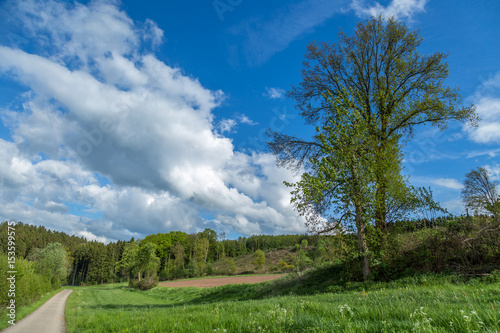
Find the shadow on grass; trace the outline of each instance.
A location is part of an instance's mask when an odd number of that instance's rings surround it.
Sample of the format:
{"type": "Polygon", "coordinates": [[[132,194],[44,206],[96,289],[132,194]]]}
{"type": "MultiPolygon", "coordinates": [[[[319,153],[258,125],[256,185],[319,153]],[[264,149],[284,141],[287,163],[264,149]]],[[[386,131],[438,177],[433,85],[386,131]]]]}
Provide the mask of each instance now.
{"type": "Polygon", "coordinates": [[[166,309],[184,305],[185,304],[106,304],[104,305],[96,305],[86,306],[86,308],[97,310],[123,310],[128,311],[150,309],[166,309]]]}

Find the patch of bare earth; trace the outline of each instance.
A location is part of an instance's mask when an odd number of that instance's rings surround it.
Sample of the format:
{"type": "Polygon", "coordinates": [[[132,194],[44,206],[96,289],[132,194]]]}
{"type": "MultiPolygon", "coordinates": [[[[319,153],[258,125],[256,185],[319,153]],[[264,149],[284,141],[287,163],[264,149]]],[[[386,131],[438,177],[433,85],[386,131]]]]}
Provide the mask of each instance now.
{"type": "Polygon", "coordinates": [[[231,284],[246,284],[244,283],[253,284],[273,280],[278,279],[286,274],[278,274],[276,275],[254,276],[236,276],[217,278],[198,279],[194,280],[174,281],[163,282],[159,283],[160,286],[171,287],[201,287],[199,288],[213,287],[231,284]]]}

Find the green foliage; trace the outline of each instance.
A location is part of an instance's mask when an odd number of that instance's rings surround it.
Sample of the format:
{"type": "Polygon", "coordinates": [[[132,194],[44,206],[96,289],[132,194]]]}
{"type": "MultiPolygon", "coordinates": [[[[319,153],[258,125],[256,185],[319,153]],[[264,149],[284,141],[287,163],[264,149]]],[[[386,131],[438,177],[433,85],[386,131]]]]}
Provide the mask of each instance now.
{"type": "Polygon", "coordinates": [[[234,261],[232,258],[224,257],[222,260],[222,264],[217,272],[220,274],[225,275],[232,275],[236,273],[236,266],[234,261]]]}
{"type": "Polygon", "coordinates": [[[194,260],[199,269],[201,275],[203,273],[205,268],[205,264],[207,260],[210,246],[210,243],[208,239],[204,238],[198,238],[194,244],[194,260]]]}
{"type": "Polygon", "coordinates": [[[129,280],[129,287],[137,289],[143,291],[151,289],[157,286],[157,281],[154,277],[150,277],[145,279],[139,280],[132,280],[134,279],[129,280]]]}
{"type": "Polygon", "coordinates": [[[29,257],[30,260],[34,262],[35,269],[50,280],[54,289],[59,288],[61,283],[65,283],[67,278],[69,261],[68,263],[68,256],[62,245],[59,243],[50,243],[43,249],[33,249],[29,257]]]}
{"type": "Polygon", "coordinates": [[[155,278],[160,262],[159,258],[156,255],[156,245],[152,243],[148,242],[141,242],[135,254],[134,263],[135,263],[134,268],[137,272],[138,276],[138,280],[141,281],[141,277],[150,278],[155,278]]]}
{"type": "MultiPolygon", "coordinates": [[[[70,236],[62,232],[49,230],[42,226],[36,226],[19,222],[14,225],[16,232],[16,253],[18,257],[27,258],[28,254],[35,248],[44,249],[49,243],[61,243],[67,252],[71,255],[79,245],[87,243],[86,239],[82,237],[70,236]]],[[[7,237],[0,237],[0,252],[5,253],[7,252],[7,237]]],[[[7,235],[7,222],[0,223],[0,235],[7,235]]]]}
{"type": "Polygon", "coordinates": [[[139,247],[138,243],[133,242],[131,243],[127,243],[124,247],[121,260],[116,263],[116,269],[120,271],[122,275],[127,277],[128,279],[132,277],[133,273],[133,269],[135,268],[136,264],[136,258],[139,247]]]}
{"type": "Polygon", "coordinates": [[[391,232],[393,238],[387,250],[376,257],[378,263],[373,267],[375,279],[390,280],[398,277],[427,272],[463,274],[473,276],[477,274],[488,274],[500,265],[500,230],[492,218],[482,217],[469,218],[457,217],[456,218],[436,219],[434,228],[430,228],[424,221],[402,222],[395,224],[391,232]]]}
{"type": "MultiPolygon", "coordinates": [[[[137,276],[137,282],[140,282],[143,277],[147,280],[156,278],[157,272],[160,264],[160,260],[156,255],[157,246],[154,244],[149,242],[143,241],[139,245],[135,242],[126,244],[123,252],[122,259],[116,264],[116,268],[120,270],[130,278],[135,275],[137,276]]],[[[143,286],[140,284],[133,284],[139,286],[143,286]]]]}
{"type": "MultiPolygon", "coordinates": [[[[16,272],[15,291],[15,298],[17,306],[26,305],[37,300],[44,294],[53,290],[53,285],[51,284],[52,276],[38,272],[34,263],[25,259],[20,258],[16,258],[15,266],[17,273],[16,272]]],[[[9,293],[10,287],[10,283],[7,279],[9,276],[8,271],[10,271],[8,264],[7,256],[1,253],[0,254],[0,274],[3,278],[0,281],[0,306],[3,308],[10,300],[9,293]]],[[[58,284],[56,288],[60,288],[58,284]]]]}
{"type": "Polygon", "coordinates": [[[447,210],[441,207],[439,203],[434,200],[433,194],[431,188],[420,187],[413,189],[414,194],[413,205],[412,210],[418,213],[422,218],[432,222],[439,214],[448,214],[447,210]]]}

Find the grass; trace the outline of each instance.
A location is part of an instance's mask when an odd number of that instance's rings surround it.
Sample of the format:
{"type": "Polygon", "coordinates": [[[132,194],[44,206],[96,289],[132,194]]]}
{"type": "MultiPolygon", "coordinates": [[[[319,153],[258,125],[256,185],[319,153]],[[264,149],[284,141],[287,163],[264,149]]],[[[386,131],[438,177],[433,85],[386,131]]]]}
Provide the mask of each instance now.
{"type": "MultiPolygon", "coordinates": [[[[41,296],[41,298],[34,302],[30,304],[25,306],[21,306],[16,308],[16,322],[24,318],[36,310],[53,296],[63,289],[57,289],[59,290],[52,291],[41,296]]],[[[0,316],[4,319],[0,322],[0,329],[3,329],[7,327],[11,326],[7,321],[11,319],[7,315],[7,313],[3,307],[0,312],[0,316]]]]}
{"type": "Polygon", "coordinates": [[[308,288],[301,289],[288,278],[256,285],[232,285],[213,288],[173,288],[159,287],[143,292],[130,289],[124,284],[117,284],[75,288],[67,303],[66,318],[68,332],[274,332],[500,332],[500,285],[477,280],[470,283],[454,283],[429,276],[427,279],[409,279],[387,283],[363,283],[338,287],[336,291],[313,295],[308,288]],[[290,292],[290,285],[294,286],[295,292],[290,292]]]}

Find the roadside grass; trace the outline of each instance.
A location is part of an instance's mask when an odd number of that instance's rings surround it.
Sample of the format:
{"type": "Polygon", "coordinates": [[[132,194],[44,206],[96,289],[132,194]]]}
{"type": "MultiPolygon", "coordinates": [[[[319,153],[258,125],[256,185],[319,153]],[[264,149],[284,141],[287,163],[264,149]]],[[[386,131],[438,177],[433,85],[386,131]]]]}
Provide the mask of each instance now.
{"type": "Polygon", "coordinates": [[[340,287],[334,292],[327,292],[315,295],[308,291],[300,294],[301,289],[294,285],[295,292],[277,292],[272,295],[268,291],[291,284],[289,278],[253,285],[231,285],[212,288],[175,288],[159,287],[146,291],[133,290],[124,284],[117,284],[75,288],[67,303],[66,310],[67,332],[74,332],[500,332],[500,284],[475,280],[468,283],[451,283],[438,277],[427,276],[427,278],[409,279],[387,283],[362,283],[340,287]]]}
{"type": "MultiPolygon", "coordinates": [[[[52,291],[41,296],[41,298],[34,302],[30,304],[25,306],[21,306],[16,308],[16,315],[15,322],[17,322],[30,314],[36,310],[47,301],[56,294],[62,290],[61,288],[56,290],[52,291]]],[[[12,326],[7,322],[11,319],[7,316],[7,312],[5,308],[0,309],[0,317],[3,319],[0,322],[0,329],[12,326]]]]}

